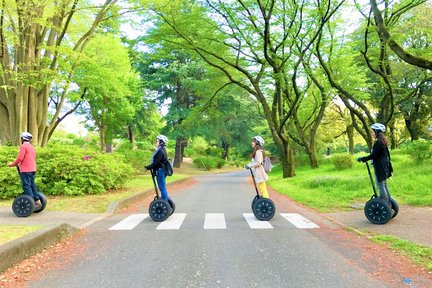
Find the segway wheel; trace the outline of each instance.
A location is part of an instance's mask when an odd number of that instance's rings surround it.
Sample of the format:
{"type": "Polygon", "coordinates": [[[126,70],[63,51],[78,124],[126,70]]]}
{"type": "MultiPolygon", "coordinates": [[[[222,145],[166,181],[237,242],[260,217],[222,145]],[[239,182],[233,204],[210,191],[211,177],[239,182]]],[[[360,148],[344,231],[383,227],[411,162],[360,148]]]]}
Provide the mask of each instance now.
{"type": "Polygon", "coordinates": [[[391,198],[390,197],[391,206],[392,214],[392,218],[395,218],[397,215],[399,211],[399,207],[395,199],[391,198]]]}
{"type": "Polygon", "coordinates": [[[41,204],[40,206],[36,206],[35,204],[35,208],[34,213],[38,213],[42,212],[45,208],[47,204],[47,200],[44,194],[39,192],[38,195],[40,199],[41,204]]]}
{"type": "Polygon", "coordinates": [[[31,215],[34,212],[35,208],[35,203],[32,197],[24,194],[15,198],[12,205],[12,209],[15,215],[19,217],[27,217],[31,215]]]}
{"type": "Polygon", "coordinates": [[[149,214],[152,219],[157,222],[161,222],[167,219],[171,214],[172,209],[171,208],[170,204],[166,201],[161,199],[156,199],[150,203],[149,210],[149,214]]]}
{"type": "Polygon", "coordinates": [[[252,211],[254,211],[254,207],[256,203],[257,200],[261,198],[260,196],[256,195],[253,200],[251,205],[252,211]]]}
{"type": "Polygon", "coordinates": [[[376,224],[384,224],[388,222],[391,218],[392,216],[392,212],[390,206],[383,200],[379,198],[375,198],[370,200],[365,204],[364,212],[366,217],[371,223],[376,224]]]}
{"type": "Polygon", "coordinates": [[[253,212],[256,218],[261,221],[267,221],[271,219],[272,219],[275,214],[275,208],[274,204],[272,200],[267,198],[260,198],[256,200],[253,210],[253,212]]]}
{"type": "Polygon", "coordinates": [[[171,208],[171,214],[169,215],[172,215],[174,213],[175,209],[175,204],[173,200],[172,199],[168,199],[168,202],[171,208]]]}

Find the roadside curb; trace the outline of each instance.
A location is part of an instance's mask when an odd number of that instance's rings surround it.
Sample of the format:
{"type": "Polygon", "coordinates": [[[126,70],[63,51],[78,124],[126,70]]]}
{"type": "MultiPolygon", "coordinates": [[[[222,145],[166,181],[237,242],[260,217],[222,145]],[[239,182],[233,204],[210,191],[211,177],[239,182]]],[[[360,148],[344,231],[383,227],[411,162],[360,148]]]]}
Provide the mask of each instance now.
{"type": "Polygon", "coordinates": [[[53,227],[51,226],[29,234],[0,246],[0,272],[3,272],[14,265],[29,257],[38,253],[45,248],[49,246],[57,243],[61,240],[80,230],[68,224],[61,224],[53,227]]]}
{"type": "MultiPolygon", "coordinates": [[[[6,243],[0,246],[0,274],[14,265],[31,256],[36,254],[45,248],[56,243],[86,227],[120,211],[125,208],[130,206],[135,203],[146,198],[153,193],[155,189],[151,188],[144,191],[115,202],[110,203],[107,212],[77,227],[65,223],[47,227],[6,243]]],[[[174,181],[167,184],[168,187],[172,185],[180,184],[190,180],[193,176],[192,176],[174,181]]]]}

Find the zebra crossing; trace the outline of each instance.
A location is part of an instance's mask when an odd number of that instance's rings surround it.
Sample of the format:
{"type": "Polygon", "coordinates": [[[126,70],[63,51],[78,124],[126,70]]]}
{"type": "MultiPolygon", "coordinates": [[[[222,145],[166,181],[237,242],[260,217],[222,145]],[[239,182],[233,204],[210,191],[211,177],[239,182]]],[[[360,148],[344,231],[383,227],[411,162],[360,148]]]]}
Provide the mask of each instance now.
{"type": "MultiPolygon", "coordinates": [[[[149,217],[149,214],[142,213],[144,214],[132,214],[116,224],[109,228],[109,230],[118,231],[123,231],[132,230],[138,226],[142,222],[149,217]]],[[[202,228],[205,230],[220,230],[227,229],[226,219],[224,213],[205,213],[204,222],[202,228]]],[[[320,228],[320,226],[297,213],[280,213],[279,215],[298,229],[315,229],[320,228]]],[[[175,213],[166,220],[157,225],[156,230],[180,230],[183,223],[187,217],[187,213],[175,213]]],[[[256,219],[253,213],[243,213],[242,216],[250,229],[274,229],[274,227],[270,221],[260,221],[256,219]]]]}

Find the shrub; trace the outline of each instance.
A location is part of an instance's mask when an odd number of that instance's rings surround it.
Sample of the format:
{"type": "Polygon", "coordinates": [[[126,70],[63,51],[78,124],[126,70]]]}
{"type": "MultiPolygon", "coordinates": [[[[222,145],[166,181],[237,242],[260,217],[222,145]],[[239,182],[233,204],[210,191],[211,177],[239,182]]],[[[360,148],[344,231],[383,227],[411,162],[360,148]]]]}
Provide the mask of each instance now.
{"type": "Polygon", "coordinates": [[[417,162],[422,162],[424,161],[432,158],[432,142],[425,140],[421,139],[410,143],[405,149],[406,149],[406,153],[417,162]]]}
{"type": "Polygon", "coordinates": [[[135,149],[137,150],[123,150],[121,153],[124,157],[127,163],[133,167],[136,171],[140,172],[144,172],[145,170],[145,166],[150,164],[151,162],[151,158],[154,151],[135,149]]]}
{"type": "Polygon", "coordinates": [[[218,159],[217,164],[217,168],[220,169],[226,164],[226,161],[223,159],[218,159]]]}
{"type": "MultiPolygon", "coordinates": [[[[38,168],[36,180],[36,184],[41,192],[47,195],[69,195],[102,194],[107,190],[120,187],[134,170],[125,162],[125,158],[119,154],[104,154],[72,146],[65,146],[55,145],[37,149],[37,166],[38,168]]],[[[3,164],[0,168],[0,177],[1,181],[0,190],[0,198],[10,198],[20,194],[22,191],[19,178],[15,169],[14,170],[3,164]]],[[[18,147],[0,147],[0,161],[3,163],[7,158],[7,162],[13,161],[17,155],[18,147]]]]}
{"type": "Polygon", "coordinates": [[[227,162],[223,159],[218,158],[214,157],[206,156],[208,157],[198,157],[194,158],[193,163],[199,168],[203,168],[207,170],[211,170],[217,168],[222,168],[226,163],[227,162]]]}
{"type": "Polygon", "coordinates": [[[203,137],[196,137],[195,138],[189,141],[188,146],[185,150],[185,155],[188,155],[186,156],[191,157],[199,155],[206,155],[206,151],[208,148],[208,144],[203,137]]]}
{"type": "Polygon", "coordinates": [[[341,170],[345,169],[352,168],[353,164],[353,156],[349,154],[345,153],[342,153],[338,154],[334,154],[333,157],[333,163],[336,169],[341,170]]]}

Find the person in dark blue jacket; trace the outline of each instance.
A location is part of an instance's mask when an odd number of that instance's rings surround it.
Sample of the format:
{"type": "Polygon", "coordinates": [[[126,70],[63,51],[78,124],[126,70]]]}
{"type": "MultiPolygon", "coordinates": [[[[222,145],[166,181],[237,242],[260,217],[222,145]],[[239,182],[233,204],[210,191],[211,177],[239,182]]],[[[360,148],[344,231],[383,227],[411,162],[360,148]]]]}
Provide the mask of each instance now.
{"type": "Polygon", "coordinates": [[[389,203],[391,198],[389,189],[387,185],[386,179],[392,176],[392,169],[390,159],[390,153],[388,147],[387,140],[384,134],[386,128],[384,124],[379,123],[375,123],[371,126],[373,133],[374,137],[376,140],[374,144],[370,155],[356,159],[360,162],[365,162],[372,159],[372,164],[374,168],[377,184],[378,190],[379,188],[380,197],[389,203]]]}
{"type": "Polygon", "coordinates": [[[154,176],[156,175],[157,184],[161,193],[162,199],[168,201],[170,198],[167,191],[166,186],[166,178],[167,176],[164,167],[168,160],[167,155],[166,149],[165,147],[168,141],[167,137],[163,135],[157,135],[157,147],[153,155],[152,154],[151,164],[144,167],[148,170],[152,170],[154,176]]]}

